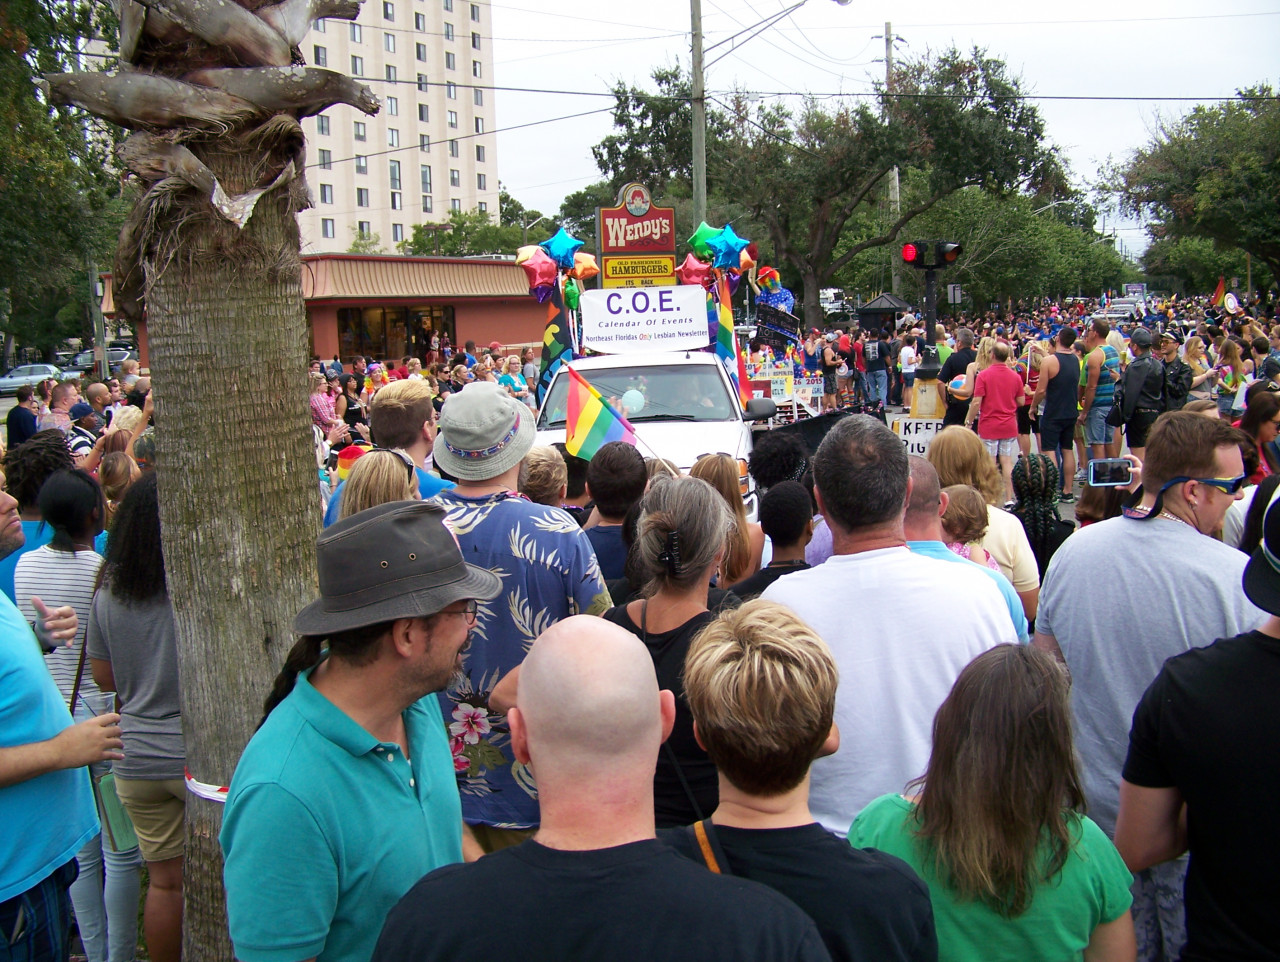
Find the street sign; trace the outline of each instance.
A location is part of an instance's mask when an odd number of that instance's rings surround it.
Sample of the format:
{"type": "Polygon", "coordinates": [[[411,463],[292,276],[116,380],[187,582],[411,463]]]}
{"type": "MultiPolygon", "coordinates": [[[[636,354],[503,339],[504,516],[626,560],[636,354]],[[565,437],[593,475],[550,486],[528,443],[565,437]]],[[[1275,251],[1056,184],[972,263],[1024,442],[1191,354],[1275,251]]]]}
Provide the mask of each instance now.
{"type": "Polygon", "coordinates": [[[962,286],[959,284],[947,284],[948,296],[948,302],[953,305],[957,305],[961,303],[963,297],[962,286]]]}
{"type": "Polygon", "coordinates": [[[909,455],[925,456],[931,441],[944,427],[943,419],[915,418],[903,415],[893,419],[891,426],[892,430],[901,437],[905,444],[909,455]]]}

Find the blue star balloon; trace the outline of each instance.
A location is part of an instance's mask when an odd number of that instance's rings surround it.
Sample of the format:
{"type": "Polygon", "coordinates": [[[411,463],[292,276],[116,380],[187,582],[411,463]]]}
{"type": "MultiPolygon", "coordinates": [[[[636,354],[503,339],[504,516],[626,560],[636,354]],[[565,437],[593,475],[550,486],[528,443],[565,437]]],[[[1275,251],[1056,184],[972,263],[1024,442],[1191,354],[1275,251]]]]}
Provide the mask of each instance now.
{"type": "Polygon", "coordinates": [[[544,241],[540,245],[560,269],[569,269],[574,267],[574,254],[583,246],[584,241],[572,237],[561,227],[554,236],[544,241]]]}
{"type": "Polygon", "coordinates": [[[707,245],[713,254],[713,266],[720,269],[732,268],[737,269],[740,265],[742,251],[747,247],[750,241],[737,236],[731,225],[727,225],[715,235],[707,239],[707,245]]]}

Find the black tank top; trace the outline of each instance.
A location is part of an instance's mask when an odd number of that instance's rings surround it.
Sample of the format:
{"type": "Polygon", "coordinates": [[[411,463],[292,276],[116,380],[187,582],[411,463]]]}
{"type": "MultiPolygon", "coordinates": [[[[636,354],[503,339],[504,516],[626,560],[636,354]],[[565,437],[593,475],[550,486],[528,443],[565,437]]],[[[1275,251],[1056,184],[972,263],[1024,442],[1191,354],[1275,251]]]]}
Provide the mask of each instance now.
{"type": "Polygon", "coordinates": [[[358,424],[367,424],[367,420],[363,406],[359,400],[353,399],[348,395],[346,396],[347,406],[344,415],[344,420],[347,425],[353,428],[358,424]]]}
{"type": "Polygon", "coordinates": [[[1077,416],[1078,387],[1080,376],[1080,360],[1073,351],[1061,352],[1054,353],[1059,365],[1059,372],[1047,383],[1043,419],[1060,421],[1065,420],[1075,420],[1077,416]]]}

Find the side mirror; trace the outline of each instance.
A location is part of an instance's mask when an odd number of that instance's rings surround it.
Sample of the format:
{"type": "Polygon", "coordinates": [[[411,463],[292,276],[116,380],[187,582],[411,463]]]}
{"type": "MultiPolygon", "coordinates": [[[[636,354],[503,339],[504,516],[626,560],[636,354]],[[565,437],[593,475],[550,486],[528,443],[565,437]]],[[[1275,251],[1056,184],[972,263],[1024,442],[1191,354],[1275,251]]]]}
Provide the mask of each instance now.
{"type": "Polygon", "coordinates": [[[744,419],[750,421],[768,420],[776,416],[777,410],[777,405],[772,399],[762,398],[753,398],[747,401],[744,419]]]}

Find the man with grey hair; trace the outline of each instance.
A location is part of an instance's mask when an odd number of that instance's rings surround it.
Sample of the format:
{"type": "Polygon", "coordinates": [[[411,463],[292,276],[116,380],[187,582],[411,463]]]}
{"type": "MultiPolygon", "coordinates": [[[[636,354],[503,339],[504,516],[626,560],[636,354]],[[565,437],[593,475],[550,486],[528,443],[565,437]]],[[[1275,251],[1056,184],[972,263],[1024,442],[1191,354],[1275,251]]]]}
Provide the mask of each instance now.
{"type": "Polygon", "coordinates": [[[907,548],[903,521],[911,488],[907,455],[902,441],[880,421],[858,414],[840,422],[828,432],[813,460],[816,499],[833,537],[833,556],[817,567],[793,573],[771,585],[761,597],[787,605],[819,633],[832,649],[841,673],[834,717],[842,734],[842,748],[836,755],[816,761],[812,769],[811,807],[815,816],[827,829],[843,836],[860,809],[880,794],[898,791],[924,771],[930,754],[932,719],[962,669],[977,655],[997,644],[1019,641],[998,588],[981,571],[914,554],[907,548]],[[858,599],[856,619],[850,616],[852,599],[858,599]]]}
{"type": "Polygon", "coordinates": [[[453,960],[469,956],[479,958],[647,960],[696,957],[703,960],[829,960],[813,921],[788,899],[755,881],[711,873],[655,839],[652,781],[659,749],[675,722],[675,700],[672,691],[659,689],[650,655],[638,638],[621,628],[597,618],[574,617],[552,626],[539,637],[522,666],[516,700],[508,716],[514,756],[537,773],[542,810],[542,823],[535,838],[472,863],[437,869],[418,882],[389,914],[372,962],[453,960]],[[501,919],[478,923],[473,913],[478,904],[498,905],[501,919]]]}
{"type": "Polygon", "coordinates": [[[955,349],[945,360],[939,373],[938,382],[947,393],[947,409],[944,418],[944,426],[963,424],[968,411],[968,399],[953,397],[947,387],[951,380],[966,373],[969,364],[976,361],[973,331],[962,326],[955,331],[955,349]]]}

